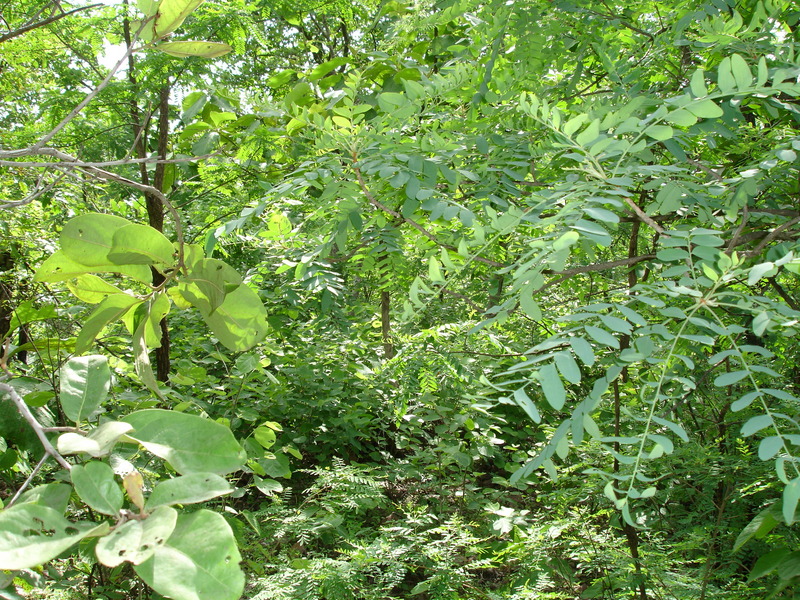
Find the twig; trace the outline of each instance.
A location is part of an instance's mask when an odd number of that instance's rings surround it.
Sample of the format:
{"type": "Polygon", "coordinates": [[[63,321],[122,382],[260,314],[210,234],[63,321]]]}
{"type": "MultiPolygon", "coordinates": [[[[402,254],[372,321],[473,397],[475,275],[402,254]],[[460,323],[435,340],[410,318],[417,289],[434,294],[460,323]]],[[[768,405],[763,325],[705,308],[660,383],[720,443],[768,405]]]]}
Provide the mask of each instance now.
{"type": "Polygon", "coordinates": [[[626,196],[624,199],[641,221],[645,223],[658,233],[665,237],[669,237],[661,226],[656,223],[655,220],[645,213],[631,198],[626,196]]]}
{"type": "Polygon", "coordinates": [[[749,217],[749,211],[746,203],[743,208],[741,221],[736,231],[730,241],[727,247],[725,252],[730,255],[738,244],[740,238],[742,234],[749,217]]]}
{"type": "Polygon", "coordinates": [[[65,469],[70,470],[71,466],[55,448],[46,436],[43,427],[32,413],[27,405],[12,386],[0,381],[0,392],[7,393],[21,415],[28,423],[34,431],[45,449],[46,456],[50,455],[65,469]]]}
{"type": "Polygon", "coordinates": [[[91,5],[77,8],[72,10],[51,16],[38,22],[30,23],[12,31],[10,31],[0,36],[0,43],[2,43],[19,36],[27,32],[50,24],[78,12],[91,9],[102,6],[101,3],[91,5]]]}
{"type": "Polygon", "coordinates": [[[778,237],[781,233],[796,224],[800,222],[800,217],[795,217],[771,231],[759,244],[755,249],[747,253],[748,256],[758,256],[764,248],[772,241],[778,237]]]}
{"type": "MultiPolygon", "coordinates": [[[[113,166],[123,166],[131,164],[176,164],[197,161],[215,157],[218,153],[205,154],[207,155],[167,159],[161,159],[157,157],[137,158],[129,158],[107,161],[87,162],[76,159],[67,163],[74,168],[85,168],[94,167],[101,168],[113,166]]],[[[7,167],[34,168],[56,168],[61,166],[65,163],[42,162],[30,161],[17,161],[0,159],[0,167],[7,167]]],[[[31,152],[27,155],[40,155],[57,157],[62,151],[46,147],[31,152]]]]}
{"type": "Polygon", "coordinates": [[[0,204],[0,210],[5,209],[15,208],[29,204],[39,197],[55,188],[65,177],[67,173],[61,173],[55,180],[41,188],[40,185],[44,175],[40,176],[37,182],[37,189],[33,192],[21,200],[9,202],[4,204],[0,204]]]}
{"type": "Polygon", "coordinates": [[[562,271],[551,271],[550,274],[562,276],[549,282],[548,282],[536,292],[538,293],[546,289],[564,281],[578,274],[607,270],[622,266],[629,266],[637,264],[641,262],[655,258],[656,254],[647,254],[608,262],[585,265],[562,271]]]}
{"type": "Polygon", "coordinates": [[[34,477],[36,476],[43,466],[48,457],[48,453],[45,453],[38,463],[32,470],[30,474],[16,492],[9,502],[7,503],[6,508],[12,506],[19,498],[29,486],[34,477]]]}

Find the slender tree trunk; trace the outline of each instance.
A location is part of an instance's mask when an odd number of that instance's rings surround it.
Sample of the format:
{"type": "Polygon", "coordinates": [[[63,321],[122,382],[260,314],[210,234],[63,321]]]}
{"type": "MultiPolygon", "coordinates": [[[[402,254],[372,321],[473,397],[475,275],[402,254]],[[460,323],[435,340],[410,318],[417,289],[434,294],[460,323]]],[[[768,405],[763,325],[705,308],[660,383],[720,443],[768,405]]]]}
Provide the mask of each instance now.
{"type": "MultiPolygon", "coordinates": [[[[646,584],[642,568],[639,550],[640,541],[637,529],[628,523],[623,521],[622,527],[625,535],[634,570],[634,581],[639,600],[647,600],[646,584]]],[[[614,437],[621,437],[621,395],[619,389],[619,380],[615,380],[612,386],[614,397],[614,437]]],[[[639,222],[633,222],[628,250],[629,257],[637,257],[638,245],[639,222]]],[[[633,289],[637,282],[635,267],[634,265],[628,275],[628,286],[633,289]]],[[[629,347],[630,337],[626,335],[620,338],[620,351],[624,350],[629,347]]],[[[629,377],[627,367],[622,370],[621,377],[623,382],[627,382],[629,377]]],[[[613,467],[613,472],[617,473],[620,467],[619,460],[615,457],[613,467]]],[[[619,454],[620,448],[619,442],[614,442],[614,450],[619,454]]]]}
{"type": "MultiPolygon", "coordinates": [[[[134,137],[134,150],[137,158],[147,158],[148,125],[149,119],[144,120],[136,98],[138,83],[136,79],[135,60],[132,54],[128,62],[128,77],[131,87],[130,113],[134,137]]],[[[159,159],[166,159],[168,147],[169,123],[169,103],[170,85],[168,81],[159,91],[157,139],[157,152],[159,159]]],[[[160,322],[161,334],[160,348],[155,349],[156,379],[163,382],[168,381],[170,369],[170,337],[166,317],[160,322]]],[[[164,207],[158,198],[150,194],[144,194],[149,226],[163,233],[164,223],[164,207]]],[[[140,162],[140,180],[145,185],[150,185],[162,191],[166,164],[161,163],[156,164],[151,183],[147,165],[140,162]]],[[[132,42],[129,20],[125,19],[123,23],[124,40],[129,47],[132,42]]],[[[164,276],[156,270],[152,268],[152,281],[154,286],[160,285],[164,280],[164,276]]]]}
{"type": "Polygon", "coordinates": [[[391,340],[390,323],[390,292],[386,291],[381,291],[381,323],[384,354],[386,359],[390,359],[394,357],[395,353],[395,349],[391,340]]]}

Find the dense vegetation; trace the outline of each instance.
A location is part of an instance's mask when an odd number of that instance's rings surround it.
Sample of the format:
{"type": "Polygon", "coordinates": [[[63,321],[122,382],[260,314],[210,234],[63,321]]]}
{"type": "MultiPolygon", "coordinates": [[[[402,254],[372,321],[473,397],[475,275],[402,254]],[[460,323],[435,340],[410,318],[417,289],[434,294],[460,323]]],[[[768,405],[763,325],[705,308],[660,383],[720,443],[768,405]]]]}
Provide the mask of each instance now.
{"type": "Polygon", "coordinates": [[[434,600],[620,598],[677,600],[795,598],[800,587],[800,392],[798,331],[800,322],[800,12],[790,0],[507,0],[329,1],[160,0],[99,4],[60,0],[5,0],[0,12],[0,598],[434,600]]]}

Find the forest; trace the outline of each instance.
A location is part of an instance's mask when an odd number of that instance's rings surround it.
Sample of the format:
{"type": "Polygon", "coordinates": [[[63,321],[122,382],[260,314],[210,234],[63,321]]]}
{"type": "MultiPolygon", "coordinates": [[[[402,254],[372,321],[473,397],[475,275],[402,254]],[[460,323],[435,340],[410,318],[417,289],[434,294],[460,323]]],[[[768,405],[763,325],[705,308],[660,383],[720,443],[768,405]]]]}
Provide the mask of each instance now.
{"type": "Polygon", "coordinates": [[[0,0],[0,600],[239,600],[751,600],[800,598],[800,329],[800,6],[785,0],[0,0]]]}

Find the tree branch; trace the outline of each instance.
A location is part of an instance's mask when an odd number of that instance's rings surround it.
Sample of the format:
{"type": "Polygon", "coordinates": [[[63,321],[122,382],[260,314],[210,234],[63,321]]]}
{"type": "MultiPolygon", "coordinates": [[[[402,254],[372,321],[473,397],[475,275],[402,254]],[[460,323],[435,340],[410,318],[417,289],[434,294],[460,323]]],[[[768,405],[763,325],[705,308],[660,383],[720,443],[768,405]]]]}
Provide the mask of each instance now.
{"type": "Polygon", "coordinates": [[[81,11],[87,10],[102,6],[104,6],[99,3],[77,8],[75,9],[57,14],[37,22],[30,23],[12,31],[10,31],[0,36],[0,44],[35,29],[51,24],[63,18],[81,11]]]}
{"type": "Polygon", "coordinates": [[[0,382],[0,391],[8,394],[11,400],[20,414],[33,429],[43,446],[45,450],[46,455],[52,456],[63,468],[70,470],[71,466],[55,448],[46,436],[43,427],[32,413],[23,399],[19,396],[14,388],[6,383],[0,382]]]}

